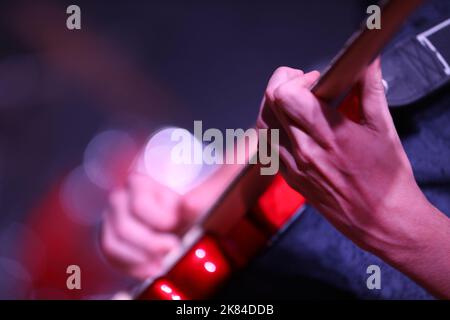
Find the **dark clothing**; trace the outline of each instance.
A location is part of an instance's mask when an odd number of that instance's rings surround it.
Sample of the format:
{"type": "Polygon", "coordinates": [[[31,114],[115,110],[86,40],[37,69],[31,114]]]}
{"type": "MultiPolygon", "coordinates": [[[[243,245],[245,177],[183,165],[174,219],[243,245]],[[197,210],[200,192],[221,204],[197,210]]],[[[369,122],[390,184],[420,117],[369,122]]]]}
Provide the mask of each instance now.
{"type": "MultiPolygon", "coordinates": [[[[295,223],[276,241],[274,245],[231,281],[220,294],[221,297],[283,298],[287,299],[308,298],[336,298],[427,299],[433,298],[427,292],[403,274],[388,265],[375,256],[360,249],[336,230],[319,214],[310,206],[295,223]],[[370,276],[366,272],[367,267],[372,264],[379,265],[381,269],[381,290],[369,290],[366,285],[366,279],[370,276]]],[[[390,110],[413,168],[417,181],[429,200],[446,215],[450,216],[450,99],[448,85],[432,96],[414,105],[390,110]]],[[[400,34],[396,41],[411,34],[415,34],[436,24],[450,16],[450,1],[432,1],[413,17],[400,34]]]]}

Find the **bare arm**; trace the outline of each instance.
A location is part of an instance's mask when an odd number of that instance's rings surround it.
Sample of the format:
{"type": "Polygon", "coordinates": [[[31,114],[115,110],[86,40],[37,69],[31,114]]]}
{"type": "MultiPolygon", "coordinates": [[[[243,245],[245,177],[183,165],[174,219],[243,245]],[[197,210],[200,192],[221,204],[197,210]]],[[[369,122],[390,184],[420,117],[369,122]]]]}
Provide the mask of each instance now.
{"type": "Polygon", "coordinates": [[[450,298],[450,223],[448,218],[429,203],[415,181],[411,166],[401,144],[389,112],[381,80],[379,61],[375,61],[364,73],[358,85],[361,108],[360,123],[353,122],[338,110],[331,108],[311,94],[310,88],[319,75],[315,72],[305,74],[301,71],[289,68],[278,68],[269,82],[257,126],[264,128],[280,128],[286,133],[279,143],[280,156],[285,168],[284,176],[291,186],[304,195],[337,229],[362,248],[375,254],[409,276],[436,296],[450,298]]]}
{"type": "Polygon", "coordinates": [[[414,220],[404,222],[406,226],[409,223],[414,224],[405,228],[410,229],[410,236],[407,238],[399,238],[397,241],[405,244],[400,248],[392,250],[392,248],[381,248],[379,252],[380,257],[407,275],[420,284],[432,294],[437,297],[445,299],[450,299],[450,219],[425,200],[422,207],[409,207],[405,209],[416,213],[414,220]]]}

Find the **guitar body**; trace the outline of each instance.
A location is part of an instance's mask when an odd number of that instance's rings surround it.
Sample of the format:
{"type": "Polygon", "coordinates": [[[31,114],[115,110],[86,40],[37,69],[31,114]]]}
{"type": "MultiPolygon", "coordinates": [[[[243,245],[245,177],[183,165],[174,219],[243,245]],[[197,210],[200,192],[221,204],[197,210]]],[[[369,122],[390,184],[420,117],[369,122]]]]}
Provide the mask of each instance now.
{"type": "MultiPolygon", "coordinates": [[[[216,232],[211,228],[197,240],[173,266],[167,274],[154,280],[149,286],[138,295],[137,299],[161,299],[165,300],[192,299],[203,299],[209,297],[237,270],[243,267],[263,249],[278,230],[300,212],[305,203],[305,199],[287,184],[281,175],[277,175],[270,183],[251,208],[242,215],[225,229],[221,228],[220,232],[216,232]]],[[[234,209],[240,211],[239,207],[234,209]]]]}

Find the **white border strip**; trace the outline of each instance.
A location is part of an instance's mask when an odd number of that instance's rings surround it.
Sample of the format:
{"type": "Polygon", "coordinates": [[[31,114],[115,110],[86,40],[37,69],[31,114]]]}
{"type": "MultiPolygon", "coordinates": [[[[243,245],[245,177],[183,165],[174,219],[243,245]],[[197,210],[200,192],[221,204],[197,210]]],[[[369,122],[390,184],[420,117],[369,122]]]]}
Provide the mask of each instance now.
{"type": "Polygon", "coordinates": [[[428,37],[433,34],[450,25],[450,18],[441,23],[426,31],[417,35],[416,37],[417,39],[421,44],[429,49],[434,52],[438,59],[442,64],[444,68],[444,73],[445,71],[446,75],[450,75],[450,67],[448,63],[440,53],[435,47],[429,40],[428,37]]]}

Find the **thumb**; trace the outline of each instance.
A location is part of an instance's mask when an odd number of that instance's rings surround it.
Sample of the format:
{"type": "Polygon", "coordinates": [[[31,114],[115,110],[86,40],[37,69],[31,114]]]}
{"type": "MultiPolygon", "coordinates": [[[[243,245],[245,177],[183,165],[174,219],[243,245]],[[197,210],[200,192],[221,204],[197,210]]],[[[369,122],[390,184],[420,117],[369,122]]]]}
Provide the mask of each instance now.
{"type": "Polygon", "coordinates": [[[361,104],[362,122],[375,128],[384,128],[393,121],[389,112],[388,106],[384,89],[382,82],[382,75],[380,59],[379,56],[372,64],[367,67],[362,76],[360,86],[361,84],[361,104]]]}

